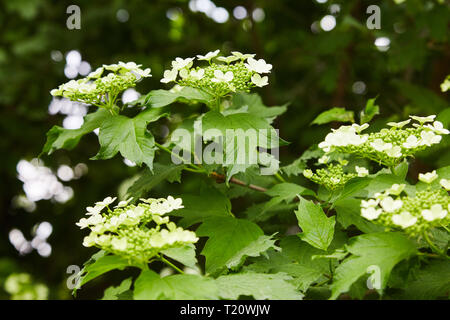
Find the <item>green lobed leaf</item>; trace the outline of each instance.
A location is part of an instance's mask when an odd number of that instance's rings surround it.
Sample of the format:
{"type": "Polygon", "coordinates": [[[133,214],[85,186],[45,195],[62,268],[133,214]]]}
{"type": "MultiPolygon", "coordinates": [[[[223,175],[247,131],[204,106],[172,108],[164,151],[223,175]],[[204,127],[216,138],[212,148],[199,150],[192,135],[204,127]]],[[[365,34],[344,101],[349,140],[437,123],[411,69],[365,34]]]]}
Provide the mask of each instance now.
{"type": "Polygon", "coordinates": [[[375,98],[369,99],[366,104],[365,108],[362,112],[361,110],[360,119],[360,123],[362,124],[370,122],[373,118],[375,116],[379,114],[380,113],[379,111],[380,109],[378,105],[375,105],[375,101],[377,98],[376,96],[375,98]]]}
{"type": "Polygon", "coordinates": [[[162,113],[162,109],[149,109],[142,112],[134,118],[130,118],[121,115],[117,115],[106,118],[102,123],[100,127],[99,137],[100,149],[96,156],[90,159],[96,160],[103,159],[110,159],[120,152],[123,157],[140,165],[144,162],[151,170],[153,167],[153,161],[156,148],[153,135],[147,129],[147,124],[156,121],[167,114],[162,113]]]}
{"type": "Polygon", "coordinates": [[[166,165],[158,163],[154,163],[154,172],[149,171],[151,170],[146,169],[134,183],[129,187],[127,191],[127,195],[138,199],[165,180],[172,182],[180,182],[181,173],[185,166],[183,165],[174,165],[172,164],[166,165]]]}
{"type": "Polygon", "coordinates": [[[340,294],[348,291],[353,283],[357,281],[361,276],[367,275],[371,267],[380,271],[375,275],[378,279],[380,290],[382,292],[386,285],[391,271],[394,266],[401,261],[410,257],[417,252],[416,246],[407,237],[400,233],[370,233],[351,238],[349,243],[346,248],[352,255],[344,260],[335,270],[334,282],[332,284],[332,294],[331,299],[336,299],[340,294]]]}
{"type": "Polygon", "coordinates": [[[295,213],[297,217],[298,223],[303,232],[299,234],[300,239],[319,249],[326,250],[332,241],[333,240],[335,223],[335,217],[327,217],[319,205],[300,197],[300,201],[298,206],[298,210],[295,213]]]}
{"type": "Polygon", "coordinates": [[[179,223],[180,226],[188,227],[196,223],[205,221],[207,218],[216,217],[229,217],[231,210],[231,204],[229,199],[219,191],[213,188],[202,188],[199,195],[194,195],[186,194],[182,195],[184,208],[171,212],[171,215],[182,217],[179,223]]]}
{"type": "Polygon", "coordinates": [[[66,129],[59,126],[53,126],[47,133],[47,140],[44,146],[41,154],[47,153],[49,155],[58,149],[64,149],[71,150],[78,144],[80,139],[85,135],[100,127],[103,122],[111,116],[111,115],[107,110],[103,109],[98,109],[96,112],[88,114],[89,115],[85,116],[83,125],[78,129],[66,129]]]}
{"type": "Polygon", "coordinates": [[[174,247],[170,248],[160,251],[164,255],[181,263],[188,267],[193,268],[195,268],[197,263],[196,253],[195,250],[195,246],[192,244],[191,244],[179,247],[174,247]]]}
{"type": "Polygon", "coordinates": [[[288,275],[282,273],[272,274],[248,273],[240,274],[227,275],[217,278],[216,282],[218,286],[220,296],[226,299],[231,299],[235,300],[242,296],[252,296],[257,300],[263,300],[267,299],[274,300],[301,300],[303,296],[292,284],[287,281],[291,279],[288,275]]]}
{"type": "Polygon", "coordinates": [[[108,288],[104,291],[104,294],[102,300],[120,300],[119,296],[129,290],[131,286],[132,282],[132,278],[131,277],[122,281],[120,285],[116,287],[112,286],[108,288]]]}
{"type": "Polygon", "coordinates": [[[349,111],[343,108],[339,108],[335,107],[323,112],[316,117],[312,122],[311,124],[315,124],[319,125],[335,121],[338,122],[354,122],[354,113],[353,111],[349,111]]]}
{"type": "Polygon", "coordinates": [[[366,233],[382,232],[385,227],[377,225],[362,217],[360,207],[361,200],[352,198],[349,198],[341,200],[335,202],[334,207],[337,213],[336,217],[339,224],[345,229],[352,225],[356,226],[360,230],[366,233]]]}
{"type": "Polygon", "coordinates": [[[267,119],[270,123],[278,116],[284,113],[287,109],[287,105],[279,106],[275,106],[269,107],[265,105],[262,101],[261,97],[255,93],[251,94],[242,92],[237,94],[233,95],[232,108],[235,109],[243,110],[243,107],[250,114],[254,115],[258,117],[267,119]]]}
{"type": "Polygon", "coordinates": [[[154,108],[160,108],[171,104],[180,99],[185,99],[204,103],[208,104],[212,99],[213,101],[213,96],[208,93],[198,89],[189,87],[183,87],[181,90],[174,92],[171,90],[154,90],[149,93],[145,99],[146,104],[154,108]]]}
{"type": "Polygon", "coordinates": [[[151,270],[143,270],[135,282],[134,287],[134,300],[196,300],[219,299],[216,282],[213,279],[204,277],[198,275],[180,274],[161,278],[160,275],[151,270]]]}
{"type": "Polygon", "coordinates": [[[269,237],[264,235],[263,231],[254,223],[247,220],[230,217],[215,217],[205,220],[201,226],[196,230],[196,234],[201,237],[209,237],[201,253],[206,259],[206,272],[209,274],[215,274],[220,272],[227,268],[235,268],[240,266],[248,256],[258,256],[270,248],[276,248],[274,241],[269,237]]]}

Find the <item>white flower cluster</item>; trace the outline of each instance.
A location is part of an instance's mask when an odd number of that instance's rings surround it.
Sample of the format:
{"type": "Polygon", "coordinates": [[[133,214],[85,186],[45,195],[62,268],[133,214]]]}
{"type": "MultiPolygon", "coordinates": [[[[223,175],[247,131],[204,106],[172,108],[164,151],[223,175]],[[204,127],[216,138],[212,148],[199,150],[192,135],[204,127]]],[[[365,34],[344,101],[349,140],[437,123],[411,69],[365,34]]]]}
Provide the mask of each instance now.
{"type": "Polygon", "coordinates": [[[435,115],[425,117],[409,116],[419,123],[413,123],[413,128],[402,128],[412,120],[410,119],[399,123],[389,122],[390,129],[385,128],[378,132],[367,134],[361,134],[361,132],[369,127],[369,124],[345,126],[332,130],[318,146],[327,153],[335,151],[354,154],[391,166],[402,162],[404,158],[411,156],[415,153],[433,145],[441,142],[442,136],[450,133],[450,131],[444,128],[442,123],[438,121],[434,121],[435,115]]]}
{"type": "Polygon", "coordinates": [[[194,232],[182,229],[169,221],[169,217],[163,215],[172,211],[183,208],[182,199],[176,199],[170,196],[166,199],[141,199],[142,202],[137,205],[129,204],[132,199],[122,201],[111,210],[110,205],[117,199],[109,197],[91,207],[86,208],[88,218],[82,218],[77,224],[81,229],[89,228],[92,232],[84,238],[83,245],[87,247],[96,246],[108,252],[128,257],[139,262],[146,262],[160,251],[169,247],[180,246],[199,241],[194,232]]]}
{"type": "Polygon", "coordinates": [[[56,89],[51,90],[51,95],[56,96],[61,96],[71,100],[98,106],[111,106],[115,101],[119,93],[130,87],[134,87],[136,83],[143,78],[147,77],[151,77],[150,68],[141,69],[141,65],[139,65],[134,62],[129,62],[125,63],[120,61],[118,64],[104,65],[91,72],[87,77],[77,80],[72,80],[61,85],[56,89]],[[110,72],[107,74],[104,72],[110,72]]]}
{"type": "Polygon", "coordinates": [[[234,50],[231,55],[226,57],[219,55],[220,49],[203,55],[196,55],[199,61],[207,61],[210,66],[192,68],[195,57],[185,58],[185,59],[178,57],[171,63],[172,67],[171,69],[164,71],[164,76],[161,80],[162,83],[166,83],[175,82],[183,86],[189,86],[202,89],[211,93],[217,96],[222,96],[232,91],[240,90],[247,91],[254,86],[262,87],[268,84],[268,77],[260,74],[271,73],[272,65],[267,63],[262,59],[258,60],[254,59],[255,54],[243,54],[234,50]],[[212,59],[222,62],[222,64],[212,63],[212,59]]]}
{"type": "MultiPolygon", "coordinates": [[[[395,184],[383,192],[375,194],[374,199],[364,200],[361,203],[361,214],[364,218],[389,227],[400,228],[404,229],[406,233],[418,234],[425,230],[438,226],[447,226],[450,222],[450,198],[447,192],[450,188],[450,181],[446,179],[441,179],[440,183],[443,189],[430,189],[416,192],[415,197],[403,196],[401,195],[405,188],[406,184],[395,184]]],[[[419,180],[430,183],[439,177],[435,171],[419,176],[419,180]]]]}

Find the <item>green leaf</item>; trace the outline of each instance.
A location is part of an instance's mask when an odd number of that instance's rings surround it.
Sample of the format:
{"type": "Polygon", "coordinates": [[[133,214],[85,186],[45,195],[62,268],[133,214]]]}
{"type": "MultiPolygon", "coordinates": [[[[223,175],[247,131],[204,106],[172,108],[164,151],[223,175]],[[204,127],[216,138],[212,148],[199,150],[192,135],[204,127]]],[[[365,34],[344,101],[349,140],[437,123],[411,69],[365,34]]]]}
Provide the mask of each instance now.
{"type": "Polygon", "coordinates": [[[325,153],[320,149],[319,149],[317,145],[310,148],[303,153],[301,157],[300,157],[290,164],[281,168],[281,169],[286,175],[291,176],[291,175],[296,176],[302,173],[307,166],[306,164],[307,160],[315,158],[319,158],[325,153]]]}
{"type": "Polygon", "coordinates": [[[219,299],[216,282],[212,279],[196,275],[190,275],[186,274],[169,276],[162,278],[152,270],[145,270],[138,277],[134,285],[134,299],[139,300],[196,300],[219,299]]]}
{"type": "Polygon", "coordinates": [[[314,191],[311,190],[297,184],[291,183],[279,183],[267,191],[266,190],[266,194],[267,194],[275,199],[277,203],[284,201],[289,202],[299,195],[315,195],[314,191]]]}
{"type": "Polygon", "coordinates": [[[393,173],[401,179],[405,180],[408,172],[409,166],[407,161],[406,160],[401,163],[393,168],[393,173]]]}
{"type": "Polygon", "coordinates": [[[102,299],[103,300],[119,300],[118,296],[130,289],[132,283],[132,279],[131,277],[122,281],[120,285],[116,287],[112,286],[108,288],[104,291],[104,295],[102,299]]]}
{"type": "Polygon", "coordinates": [[[404,293],[401,298],[416,300],[431,300],[441,298],[448,298],[450,291],[450,261],[446,260],[433,260],[424,268],[418,271],[415,275],[415,279],[407,283],[404,293]]]}
{"type": "Polygon", "coordinates": [[[360,230],[366,233],[382,232],[384,229],[384,227],[377,225],[362,217],[360,211],[360,206],[361,200],[352,198],[340,200],[335,203],[334,207],[337,213],[336,217],[338,222],[346,229],[351,225],[356,226],[360,230]]]}
{"type": "Polygon", "coordinates": [[[233,110],[244,110],[250,114],[254,115],[261,118],[265,118],[270,123],[279,115],[283,114],[287,109],[287,105],[279,106],[275,106],[269,107],[264,105],[260,96],[255,93],[251,94],[245,93],[238,93],[233,95],[232,106],[233,110]]]}
{"type": "Polygon", "coordinates": [[[199,102],[207,104],[212,100],[213,100],[213,96],[201,90],[189,87],[183,87],[180,91],[174,92],[170,90],[154,90],[149,93],[146,98],[146,104],[150,105],[154,108],[160,108],[169,105],[178,100],[183,99],[199,102]]]}
{"type": "Polygon", "coordinates": [[[200,191],[200,195],[192,195],[186,194],[182,195],[184,208],[171,212],[171,215],[183,217],[182,218],[179,223],[182,226],[187,227],[199,222],[202,222],[206,219],[212,217],[229,217],[231,210],[231,204],[228,198],[216,189],[212,188],[202,188],[200,191]]]}
{"type": "Polygon", "coordinates": [[[348,291],[353,283],[363,276],[372,268],[380,271],[373,276],[378,277],[379,287],[381,291],[385,288],[391,271],[394,266],[401,261],[408,258],[417,252],[415,245],[407,237],[400,233],[372,233],[351,238],[349,243],[347,249],[352,255],[344,260],[336,269],[334,279],[332,286],[332,294],[331,299],[336,299],[340,294],[348,291]]]}
{"type": "Polygon", "coordinates": [[[251,166],[256,164],[256,158],[251,155],[256,155],[257,147],[269,149],[278,147],[287,143],[279,137],[276,131],[265,119],[246,113],[236,113],[225,116],[219,112],[215,111],[210,111],[203,116],[202,121],[202,126],[205,140],[210,140],[214,137],[210,137],[204,132],[211,130],[220,131],[223,142],[223,147],[224,155],[222,161],[227,169],[227,181],[235,174],[239,172],[243,172],[251,166]]]}
{"type": "Polygon", "coordinates": [[[281,251],[278,252],[271,250],[267,252],[268,258],[260,257],[252,259],[253,263],[246,267],[245,270],[249,270],[254,272],[273,273],[285,273],[293,277],[291,281],[300,291],[306,291],[312,283],[316,282],[324,274],[330,274],[330,259],[314,259],[313,257],[321,254],[324,251],[317,249],[302,241],[296,236],[287,236],[280,240],[281,251]]]}
{"type": "Polygon", "coordinates": [[[367,177],[355,177],[347,182],[341,192],[334,197],[333,196],[332,202],[345,199],[361,192],[361,190],[368,186],[371,181],[371,178],[367,177]]]}
{"type": "Polygon", "coordinates": [[[70,150],[74,148],[79,142],[82,136],[91,132],[97,128],[100,127],[103,122],[111,116],[109,112],[103,109],[98,109],[96,112],[89,114],[84,118],[84,122],[82,126],[78,129],[66,129],[59,126],[53,126],[47,133],[47,140],[44,146],[41,154],[47,153],[49,155],[58,149],[65,149],[70,150]]]}
{"type": "Polygon", "coordinates": [[[90,281],[109,271],[117,269],[122,270],[126,267],[131,266],[137,266],[130,263],[129,260],[119,256],[113,255],[103,255],[97,259],[92,262],[87,264],[80,272],[81,276],[75,290],[78,289],[85,284],[90,281]]]}
{"type": "Polygon", "coordinates": [[[298,292],[292,284],[288,282],[291,278],[285,274],[280,273],[275,274],[244,273],[246,274],[238,274],[221,276],[215,280],[219,289],[220,296],[226,299],[236,300],[241,296],[252,296],[257,300],[263,300],[267,299],[274,300],[301,300],[304,296],[299,292],[298,292]]]}
{"type": "Polygon", "coordinates": [[[194,244],[191,244],[180,247],[174,247],[166,249],[161,251],[162,254],[183,264],[188,267],[193,268],[195,268],[197,263],[195,248],[194,244]]]}
{"type": "Polygon", "coordinates": [[[99,135],[100,149],[96,156],[90,159],[96,160],[113,158],[119,151],[123,157],[140,165],[144,162],[151,170],[153,167],[153,161],[156,148],[153,135],[147,129],[147,124],[153,122],[166,115],[159,110],[149,109],[137,115],[135,118],[129,118],[121,115],[117,115],[106,118],[101,125],[99,135]]]}
{"type": "Polygon", "coordinates": [[[365,108],[362,112],[361,110],[360,119],[360,123],[363,124],[371,121],[375,115],[377,115],[380,113],[379,110],[380,109],[378,105],[375,105],[375,101],[377,98],[376,96],[375,98],[369,99],[366,104],[365,108]]]}
{"type": "Polygon", "coordinates": [[[146,169],[134,183],[128,188],[127,193],[128,196],[131,196],[137,199],[141,197],[148,192],[166,180],[172,183],[176,181],[180,183],[181,174],[182,170],[186,167],[183,165],[172,165],[174,164],[167,165],[156,163],[154,165],[154,172],[149,171],[151,170],[146,169]]]}
{"type": "Polygon", "coordinates": [[[319,114],[312,122],[311,124],[317,124],[319,125],[335,121],[338,122],[354,122],[354,113],[353,111],[349,111],[343,108],[337,108],[335,107],[319,114]]]}
{"type": "Polygon", "coordinates": [[[255,224],[247,220],[233,218],[231,217],[214,217],[206,220],[196,231],[197,235],[201,237],[209,237],[201,253],[206,259],[206,273],[211,274],[218,273],[226,268],[235,268],[240,266],[248,256],[256,257],[270,248],[275,248],[274,241],[269,237],[264,235],[262,230],[255,224]]]}
{"type": "Polygon", "coordinates": [[[326,250],[333,239],[335,222],[335,217],[327,217],[319,205],[300,197],[300,201],[298,209],[295,213],[297,217],[298,223],[303,232],[299,234],[300,239],[319,249],[326,250]]]}

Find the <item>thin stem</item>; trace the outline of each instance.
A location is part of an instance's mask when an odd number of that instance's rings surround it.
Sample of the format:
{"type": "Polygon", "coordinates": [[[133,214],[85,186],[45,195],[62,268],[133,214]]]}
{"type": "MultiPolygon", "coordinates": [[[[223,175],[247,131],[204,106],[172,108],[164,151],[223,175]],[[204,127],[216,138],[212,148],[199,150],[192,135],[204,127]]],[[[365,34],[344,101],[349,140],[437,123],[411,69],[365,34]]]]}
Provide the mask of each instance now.
{"type": "Polygon", "coordinates": [[[427,232],[424,232],[423,234],[426,241],[430,246],[432,250],[433,251],[439,255],[448,259],[450,259],[450,257],[447,256],[445,252],[441,251],[431,240],[428,235],[427,232]]]}
{"type": "Polygon", "coordinates": [[[275,175],[275,176],[280,182],[284,183],[287,181],[277,172],[275,175]]]}
{"type": "MultiPolygon", "coordinates": [[[[176,154],[172,152],[173,151],[166,147],[165,147],[162,145],[156,142],[155,141],[155,145],[162,150],[176,157],[182,161],[184,164],[185,159],[184,159],[176,154]]],[[[190,163],[186,165],[188,165],[196,171],[193,172],[204,172],[204,169],[196,165],[190,163]]],[[[191,169],[190,171],[192,171],[191,169]]]]}
{"type": "Polygon", "coordinates": [[[184,272],[162,256],[163,255],[159,255],[160,260],[164,263],[168,265],[174,269],[181,274],[184,274],[184,272]]]}

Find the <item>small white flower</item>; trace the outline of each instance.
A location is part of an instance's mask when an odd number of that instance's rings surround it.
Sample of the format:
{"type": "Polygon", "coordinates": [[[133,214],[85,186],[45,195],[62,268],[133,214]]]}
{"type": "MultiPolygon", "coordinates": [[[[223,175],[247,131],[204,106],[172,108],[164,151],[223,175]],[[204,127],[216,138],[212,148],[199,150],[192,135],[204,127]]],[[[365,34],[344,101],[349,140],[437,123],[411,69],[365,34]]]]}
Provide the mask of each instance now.
{"type": "Polygon", "coordinates": [[[446,179],[441,179],[440,182],[440,184],[445,190],[450,191],[450,180],[446,179]]]}
{"type": "Polygon", "coordinates": [[[407,141],[403,143],[403,147],[408,149],[415,148],[419,146],[419,142],[416,136],[412,135],[411,135],[405,140],[407,141]]]}
{"type": "Polygon", "coordinates": [[[433,131],[422,131],[420,135],[421,135],[421,139],[419,142],[420,146],[421,145],[431,146],[433,144],[437,144],[441,141],[442,137],[440,135],[436,135],[433,131]]]}
{"type": "Polygon", "coordinates": [[[255,54],[243,54],[240,52],[236,51],[232,51],[231,54],[242,60],[242,61],[249,58],[254,58],[255,54]]]}
{"type": "Polygon", "coordinates": [[[318,147],[322,149],[325,152],[329,152],[331,150],[331,146],[327,141],[323,141],[318,144],[318,147]]]}
{"type": "Polygon", "coordinates": [[[379,203],[379,199],[368,199],[370,200],[365,201],[367,200],[362,200],[361,203],[361,207],[366,208],[372,207],[376,207],[379,203]]]}
{"type": "Polygon", "coordinates": [[[205,55],[204,56],[202,55],[197,55],[198,60],[202,60],[209,61],[213,58],[217,56],[219,54],[220,50],[219,49],[214,51],[209,52],[205,55]]]}
{"type": "Polygon", "coordinates": [[[412,216],[408,211],[402,211],[400,214],[396,214],[392,216],[392,222],[397,225],[402,227],[403,228],[407,228],[413,225],[417,222],[417,217],[412,216]]]}
{"type": "Polygon", "coordinates": [[[95,207],[87,207],[86,210],[87,211],[86,215],[91,215],[98,214],[103,210],[106,205],[102,204],[98,205],[93,206],[95,207]]]}
{"type": "Polygon", "coordinates": [[[254,71],[258,73],[269,73],[272,68],[272,66],[271,64],[267,64],[263,59],[256,60],[251,57],[250,56],[247,60],[248,63],[245,63],[245,65],[250,71],[254,71]]]}
{"type": "Polygon", "coordinates": [[[173,69],[179,70],[185,68],[189,68],[192,66],[194,58],[188,58],[184,59],[177,57],[173,62],[172,60],[172,65],[173,69]]]}
{"type": "Polygon", "coordinates": [[[437,116],[435,115],[431,115],[426,117],[412,116],[410,114],[410,118],[411,118],[421,123],[422,124],[428,122],[433,122],[435,117],[437,116]]]}
{"type": "Polygon", "coordinates": [[[228,64],[234,61],[239,60],[239,58],[233,55],[226,57],[221,56],[216,58],[218,59],[217,60],[224,62],[228,64]]]}
{"type": "Polygon", "coordinates": [[[114,198],[107,196],[109,197],[107,197],[101,202],[96,202],[96,205],[102,205],[107,206],[113,203],[117,198],[118,197],[114,197],[114,198]]]}
{"type": "Polygon", "coordinates": [[[393,184],[390,188],[386,190],[387,193],[393,195],[400,195],[401,193],[404,189],[406,185],[404,184],[393,184]]]}
{"type": "Polygon", "coordinates": [[[90,233],[88,236],[84,237],[83,242],[83,246],[88,247],[94,246],[96,244],[97,236],[95,233],[90,233]]]}
{"type": "Polygon", "coordinates": [[[434,125],[425,125],[425,127],[430,129],[436,133],[440,134],[444,134],[446,135],[450,133],[450,131],[444,128],[442,123],[440,121],[436,121],[432,124],[434,125]]]}
{"type": "Polygon", "coordinates": [[[121,238],[119,239],[115,237],[111,240],[111,244],[114,250],[122,251],[126,250],[127,246],[127,242],[126,238],[121,238]]]}
{"type": "Polygon", "coordinates": [[[352,124],[352,127],[355,128],[356,133],[360,133],[361,132],[369,127],[369,124],[367,123],[365,123],[361,125],[356,124],[352,124]]]}
{"type": "Polygon", "coordinates": [[[369,172],[367,168],[363,167],[355,166],[355,170],[357,173],[359,178],[360,177],[364,177],[370,174],[369,173],[369,172]]]}
{"type": "Polygon", "coordinates": [[[398,158],[402,156],[401,149],[399,146],[395,146],[388,149],[385,149],[384,152],[385,153],[390,157],[394,158],[398,158]]]}
{"type": "Polygon", "coordinates": [[[333,184],[339,184],[341,180],[340,178],[335,177],[331,177],[330,180],[333,184]]]}
{"type": "Polygon", "coordinates": [[[377,138],[379,139],[376,139],[372,142],[370,142],[370,146],[376,150],[377,151],[382,152],[388,149],[390,149],[392,148],[392,144],[390,143],[386,143],[381,139],[377,138]]]}
{"type": "Polygon", "coordinates": [[[133,197],[128,198],[130,199],[124,200],[119,202],[117,206],[113,207],[115,208],[117,208],[126,207],[129,203],[131,200],[132,202],[133,197]]]}
{"type": "Polygon", "coordinates": [[[87,78],[90,79],[94,79],[95,77],[95,79],[99,78],[102,74],[104,70],[104,68],[102,67],[100,67],[98,68],[94,71],[88,74],[87,78]]]}
{"type": "Polygon", "coordinates": [[[436,170],[432,170],[434,171],[423,174],[420,173],[418,177],[420,181],[424,182],[428,184],[429,184],[435,180],[438,176],[436,172],[436,170]]]}
{"type": "Polygon", "coordinates": [[[306,169],[303,171],[303,175],[307,178],[310,179],[313,175],[313,174],[312,170],[308,169],[306,169]]]}
{"type": "Polygon", "coordinates": [[[401,128],[407,124],[412,120],[410,119],[400,122],[388,122],[387,125],[398,128],[401,128]]]}
{"type": "Polygon", "coordinates": [[[167,204],[171,207],[172,210],[175,210],[180,209],[185,207],[182,204],[182,199],[180,198],[176,198],[176,199],[171,196],[168,196],[167,200],[167,204]]]}
{"type": "Polygon", "coordinates": [[[447,210],[445,210],[443,209],[441,204],[434,204],[430,209],[426,209],[421,212],[423,218],[428,221],[432,221],[438,219],[443,219],[447,214],[447,210]]]}
{"type": "Polygon", "coordinates": [[[326,164],[330,159],[327,155],[323,155],[322,157],[318,159],[318,163],[322,164],[326,164]]]}
{"type": "Polygon", "coordinates": [[[198,71],[194,70],[191,70],[189,76],[195,80],[200,80],[204,77],[205,71],[204,69],[200,69],[198,71]]]}
{"type": "Polygon", "coordinates": [[[215,78],[212,78],[211,81],[214,82],[228,82],[232,81],[234,77],[233,72],[229,71],[228,70],[225,74],[220,70],[215,70],[214,73],[215,78]]]}
{"type": "Polygon", "coordinates": [[[99,214],[97,214],[90,216],[87,220],[87,222],[91,225],[96,225],[102,223],[104,221],[104,217],[99,214]]]}
{"type": "Polygon", "coordinates": [[[394,200],[392,197],[388,196],[387,197],[382,200],[381,200],[380,204],[384,211],[389,212],[393,212],[401,208],[403,204],[402,200],[398,199],[399,200],[394,200]]]}
{"type": "Polygon", "coordinates": [[[163,78],[159,81],[163,83],[168,83],[176,80],[178,74],[178,70],[174,68],[175,69],[169,70],[165,70],[164,73],[163,78]]]}
{"type": "Polygon", "coordinates": [[[267,85],[268,83],[268,77],[266,76],[261,77],[258,73],[255,73],[251,78],[252,83],[254,84],[258,87],[262,87],[267,85]]]}
{"type": "Polygon", "coordinates": [[[81,228],[79,229],[83,229],[89,226],[89,222],[88,219],[84,218],[82,218],[75,224],[81,228]]]}
{"type": "Polygon", "coordinates": [[[373,220],[378,218],[381,215],[382,211],[381,209],[376,209],[373,207],[370,207],[366,208],[362,208],[361,211],[361,216],[369,220],[373,220]]]}

